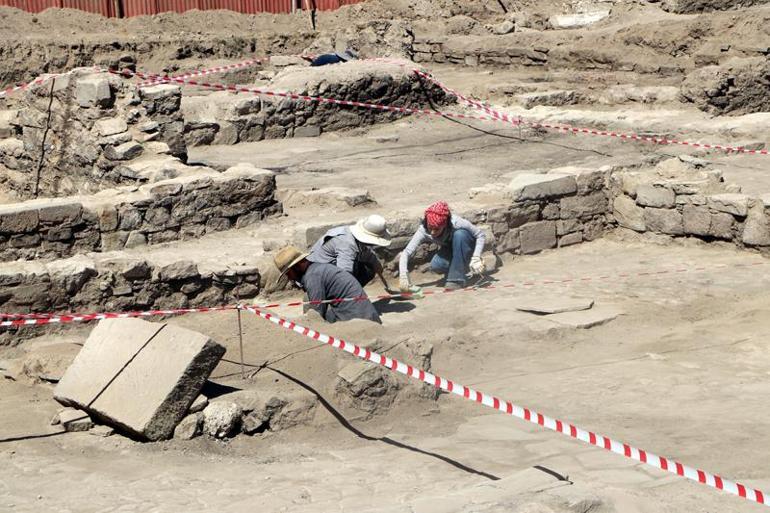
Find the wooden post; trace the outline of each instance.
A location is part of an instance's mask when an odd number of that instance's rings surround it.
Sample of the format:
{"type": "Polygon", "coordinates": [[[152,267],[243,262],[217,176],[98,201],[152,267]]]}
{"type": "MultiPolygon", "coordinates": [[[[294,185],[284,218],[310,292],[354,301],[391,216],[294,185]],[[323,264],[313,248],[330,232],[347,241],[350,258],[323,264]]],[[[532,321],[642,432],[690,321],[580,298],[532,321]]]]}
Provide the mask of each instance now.
{"type": "Polygon", "coordinates": [[[241,309],[240,307],[236,310],[237,312],[238,333],[239,337],[240,357],[241,371],[241,375],[242,379],[245,379],[245,368],[243,346],[243,337],[241,315],[241,309]]]}

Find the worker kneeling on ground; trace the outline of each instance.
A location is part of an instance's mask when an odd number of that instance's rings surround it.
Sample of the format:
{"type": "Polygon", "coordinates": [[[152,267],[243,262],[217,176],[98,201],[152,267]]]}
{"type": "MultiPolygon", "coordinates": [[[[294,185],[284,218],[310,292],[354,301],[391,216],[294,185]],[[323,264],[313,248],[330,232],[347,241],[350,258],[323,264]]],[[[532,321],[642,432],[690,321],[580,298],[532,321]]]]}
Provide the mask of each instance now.
{"type": "Polygon", "coordinates": [[[484,232],[466,219],[452,214],[446,202],[440,201],[433,204],[426,209],[423,220],[407,246],[401,254],[399,264],[400,288],[402,292],[418,293],[421,288],[411,285],[408,274],[409,260],[422,243],[436,243],[440,248],[431,261],[431,271],[445,275],[445,287],[450,290],[464,287],[466,283],[466,275],[469,270],[476,275],[481,275],[486,271],[481,256],[485,242],[484,232]]]}
{"type": "Polygon", "coordinates": [[[323,301],[347,298],[358,298],[354,301],[335,302],[316,304],[311,304],[310,308],[314,309],[328,322],[344,321],[354,319],[364,319],[381,323],[380,316],[367,296],[359,282],[349,273],[331,264],[310,262],[307,258],[308,254],[303,252],[292,246],[281,249],[274,259],[274,263],[282,275],[286,276],[307,293],[308,301],[323,301]]]}
{"type": "Polygon", "coordinates": [[[377,215],[371,215],[358,221],[355,225],[332,228],[323,235],[312,247],[307,260],[314,263],[331,264],[342,270],[352,274],[362,286],[366,285],[377,275],[388,290],[389,286],[383,275],[383,267],[374,252],[374,247],[388,247],[391,242],[384,217],[377,215]]]}

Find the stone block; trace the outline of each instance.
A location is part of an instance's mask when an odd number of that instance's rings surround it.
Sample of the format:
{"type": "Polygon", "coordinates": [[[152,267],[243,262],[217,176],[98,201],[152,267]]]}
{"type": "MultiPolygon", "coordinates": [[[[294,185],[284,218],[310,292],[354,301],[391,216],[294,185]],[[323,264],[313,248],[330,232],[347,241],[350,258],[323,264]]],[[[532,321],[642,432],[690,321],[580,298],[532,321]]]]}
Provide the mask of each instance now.
{"type": "Polygon", "coordinates": [[[689,235],[710,236],[711,214],[708,208],[691,205],[684,205],[683,210],[683,225],[684,233],[689,235]]]}
{"type": "Polygon", "coordinates": [[[321,134],[321,128],[318,126],[303,126],[295,129],[294,132],[293,137],[297,138],[300,137],[319,137],[321,134]]]}
{"type": "Polygon", "coordinates": [[[731,214],[723,213],[717,213],[711,215],[710,234],[713,237],[726,240],[731,240],[733,237],[733,230],[735,223],[735,219],[731,214]]]}
{"type": "Polygon", "coordinates": [[[537,296],[530,298],[517,300],[515,303],[516,310],[540,314],[553,314],[566,312],[588,310],[594,305],[594,299],[589,299],[559,296],[537,296]]]}
{"type": "Polygon", "coordinates": [[[637,189],[636,203],[641,206],[657,208],[673,208],[675,205],[675,195],[673,191],[667,188],[650,184],[640,184],[637,189]]]}
{"type": "Polygon", "coordinates": [[[617,307],[606,305],[595,307],[587,310],[566,312],[549,315],[547,319],[567,327],[579,329],[587,329],[607,323],[618,317],[622,313],[617,307]]]}
{"type": "Polygon", "coordinates": [[[560,236],[571,233],[583,230],[583,224],[579,220],[575,219],[568,219],[566,220],[560,220],[556,222],[557,230],[557,235],[560,236]]]}
{"type": "Polygon", "coordinates": [[[120,134],[127,131],[128,125],[124,119],[115,117],[117,118],[100,119],[94,123],[94,129],[99,136],[104,137],[120,134]]]}
{"type": "Polygon", "coordinates": [[[553,221],[541,221],[526,224],[520,228],[520,236],[521,252],[524,254],[530,254],[555,247],[557,242],[556,237],[556,223],[553,221]]]}
{"type": "Polygon", "coordinates": [[[199,276],[199,272],[196,263],[189,261],[180,261],[162,267],[159,272],[159,277],[161,281],[169,281],[186,279],[199,276]]]}
{"type": "Polygon", "coordinates": [[[111,86],[107,77],[93,77],[79,80],[76,85],[76,93],[75,91],[76,100],[81,107],[95,107],[108,108],[112,106],[114,102],[114,95],[111,86]]]}
{"type": "Polygon", "coordinates": [[[602,190],[606,187],[606,183],[610,173],[610,168],[607,166],[597,169],[591,168],[584,168],[571,166],[552,169],[548,173],[563,174],[570,174],[575,176],[577,185],[577,194],[584,195],[602,190]]]}
{"type": "Polygon", "coordinates": [[[178,424],[174,430],[173,438],[183,440],[190,440],[198,436],[202,433],[203,417],[199,413],[194,413],[187,416],[178,424]]]}
{"type": "Polygon", "coordinates": [[[58,413],[58,423],[68,432],[78,432],[87,431],[92,428],[94,424],[90,416],[84,411],[72,408],[66,408],[58,413]]]}
{"type": "Polygon", "coordinates": [[[709,208],[715,211],[728,213],[740,217],[745,217],[748,213],[748,205],[749,197],[743,194],[730,193],[712,195],[707,197],[707,204],[709,208]]]}
{"type": "Polygon", "coordinates": [[[499,253],[513,253],[521,247],[520,238],[520,229],[513,229],[510,230],[500,237],[499,241],[496,246],[496,251],[499,253]]]}
{"type": "Polygon", "coordinates": [[[125,242],[124,247],[127,249],[144,246],[148,245],[147,244],[147,239],[146,235],[138,231],[131,231],[128,235],[125,242]]]}
{"type": "Polygon", "coordinates": [[[515,176],[508,185],[508,188],[514,201],[521,200],[537,200],[557,197],[575,193],[577,190],[577,183],[574,176],[563,174],[532,174],[526,173],[515,176]]]}
{"type": "Polygon", "coordinates": [[[554,15],[548,19],[550,25],[555,29],[574,29],[592,25],[608,17],[610,13],[610,10],[603,9],[574,14],[554,15]]]}
{"type": "Polygon", "coordinates": [[[647,230],[655,233],[659,233],[671,235],[684,235],[683,216],[677,210],[673,209],[645,208],[643,217],[647,230]]]}
{"type": "Polygon", "coordinates": [[[73,223],[79,220],[82,212],[82,205],[77,202],[68,202],[52,201],[52,205],[44,205],[40,207],[38,214],[40,222],[47,223],[73,223]]]}
{"type": "Polygon", "coordinates": [[[561,219],[580,218],[585,218],[608,212],[609,203],[605,192],[598,192],[583,196],[579,196],[562,198],[560,203],[561,215],[561,219]]]}
{"type": "Polygon", "coordinates": [[[116,146],[108,146],[105,148],[104,155],[107,159],[121,161],[130,160],[137,157],[142,154],[143,148],[139,143],[132,141],[116,146]]]}
{"type": "Polygon", "coordinates": [[[770,246],[770,223],[762,205],[751,209],[745,222],[742,237],[743,243],[752,246],[770,246]]]}
{"type": "Polygon", "coordinates": [[[576,233],[571,233],[563,236],[559,238],[558,243],[558,247],[564,247],[580,243],[583,241],[583,234],[580,232],[574,232],[576,233]]]}
{"type": "Polygon", "coordinates": [[[169,438],[200,392],[201,388],[225,351],[223,347],[201,334],[182,328],[162,323],[152,323],[137,319],[105,319],[98,324],[54,391],[54,398],[64,405],[79,407],[104,423],[143,439],[158,440],[169,438]]]}
{"type": "Polygon", "coordinates": [[[231,436],[238,432],[243,411],[239,405],[231,402],[220,401],[209,404],[203,411],[203,431],[214,438],[223,438],[231,436]]]}
{"type": "Polygon", "coordinates": [[[39,223],[39,217],[38,210],[30,206],[22,204],[15,204],[17,205],[0,206],[0,232],[13,233],[21,233],[30,232],[36,229],[39,223]]]}
{"type": "Polygon", "coordinates": [[[644,209],[638,206],[634,200],[624,195],[619,195],[613,202],[613,214],[615,219],[619,226],[643,233],[646,229],[644,218],[644,209]]]}
{"type": "Polygon", "coordinates": [[[527,223],[538,220],[539,208],[537,205],[529,205],[527,206],[514,206],[509,210],[508,219],[508,224],[510,228],[517,228],[527,223]]]}

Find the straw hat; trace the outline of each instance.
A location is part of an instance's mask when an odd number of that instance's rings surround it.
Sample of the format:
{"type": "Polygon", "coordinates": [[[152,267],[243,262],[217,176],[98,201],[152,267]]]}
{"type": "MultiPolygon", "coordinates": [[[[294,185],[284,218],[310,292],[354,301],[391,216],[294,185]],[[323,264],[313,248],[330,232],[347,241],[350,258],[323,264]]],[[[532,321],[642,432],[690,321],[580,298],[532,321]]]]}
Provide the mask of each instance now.
{"type": "Polygon", "coordinates": [[[357,240],[365,244],[369,244],[384,247],[391,245],[391,234],[387,231],[385,219],[379,215],[371,215],[360,220],[354,225],[350,226],[350,231],[357,240]]]}
{"type": "Polygon", "coordinates": [[[308,253],[301,252],[300,250],[293,246],[287,246],[279,251],[274,258],[274,263],[280,272],[280,276],[283,276],[288,270],[308,256],[308,253]]]}

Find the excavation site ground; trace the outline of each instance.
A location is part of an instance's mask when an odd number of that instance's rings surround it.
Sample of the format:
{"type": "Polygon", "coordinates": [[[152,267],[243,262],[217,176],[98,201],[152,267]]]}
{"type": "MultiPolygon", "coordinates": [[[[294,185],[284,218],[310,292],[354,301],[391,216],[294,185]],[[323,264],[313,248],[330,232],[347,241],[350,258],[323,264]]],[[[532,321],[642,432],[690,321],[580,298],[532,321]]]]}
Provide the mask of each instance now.
{"type": "Polygon", "coordinates": [[[307,11],[284,15],[197,11],[114,20],[62,8],[36,14],[0,7],[0,173],[0,511],[187,511],[627,513],[761,511],[767,501],[770,379],[769,323],[770,163],[770,6],[716,2],[483,2],[372,0],[318,14],[314,31],[307,11]],[[351,225],[373,213],[385,217],[393,243],[378,253],[390,291],[376,280],[364,289],[382,318],[382,325],[362,320],[328,323],[304,304],[303,292],[280,277],[273,258],[288,244],[306,250],[331,227],[351,225]],[[398,260],[429,205],[440,200],[486,233],[484,278],[450,291],[428,265],[435,248],[425,245],[413,256],[410,277],[422,294],[399,293],[398,260]],[[102,368],[121,367],[86,406],[70,393],[102,368]],[[302,57],[354,48],[359,59],[313,68],[302,57]],[[157,329],[141,348],[121,362],[121,346],[143,329],[157,329]],[[139,428],[125,418],[152,410],[153,422],[139,428]],[[201,339],[203,350],[190,357],[186,343],[201,339]],[[172,373],[186,357],[192,362],[178,378],[172,373]]]}

